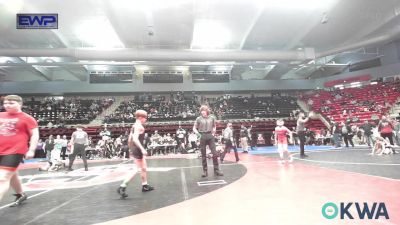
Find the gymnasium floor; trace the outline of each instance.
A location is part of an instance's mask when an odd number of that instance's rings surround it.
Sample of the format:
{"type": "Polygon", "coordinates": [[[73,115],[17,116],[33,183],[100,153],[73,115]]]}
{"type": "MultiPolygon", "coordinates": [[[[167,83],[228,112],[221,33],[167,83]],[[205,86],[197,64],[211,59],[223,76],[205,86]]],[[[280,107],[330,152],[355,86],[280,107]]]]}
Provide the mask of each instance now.
{"type": "Polygon", "coordinates": [[[227,224],[302,224],[306,225],[321,224],[400,224],[400,154],[384,156],[371,156],[365,147],[347,148],[336,150],[329,147],[306,146],[308,157],[300,160],[295,152],[296,160],[291,164],[282,164],[278,162],[274,147],[261,148],[248,154],[240,153],[240,163],[229,162],[234,160],[233,153],[228,154],[226,160],[221,166],[226,176],[216,178],[211,172],[207,178],[201,178],[201,161],[195,155],[157,156],[149,158],[149,183],[155,186],[156,190],[146,193],[141,193],[138,175],[128,188],[129,197],[124,200],[119,199],[116,189],[125,175],[137,172],[131,161],[112,160],[108,161],[90,161],[90,167],[88,172],[78,169],[68,173],[62,172],[38,172],[37,167],[42,163],[38,162],[27,163],[21,166],[21,176],[25,187],[30,198],[19,207],[11,208],[6,204],[13,200],[11,191],[0,204],[0,225],[45,224],[183,224],[198,225],[227,224]],[[390,218],[368,219],[359,219],[355,207],[350,209],[355,220],[335,218],[330,220],[322,216],[322,206],[328,202],[332,202],[338,205],[342,202],[365,202],[370,205],[375,202],[384,203],[390,218]]]}

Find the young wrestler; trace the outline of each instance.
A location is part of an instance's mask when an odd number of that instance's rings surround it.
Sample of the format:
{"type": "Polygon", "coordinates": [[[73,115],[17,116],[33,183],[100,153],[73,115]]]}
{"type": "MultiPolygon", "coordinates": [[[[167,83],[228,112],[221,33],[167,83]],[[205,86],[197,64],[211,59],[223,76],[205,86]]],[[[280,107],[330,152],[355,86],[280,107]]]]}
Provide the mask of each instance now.
{"type": "Polygon", "coordinates": [[[11,206],[17,206],[27,199],[27,195],[23,192],[21,183],[18,176],[17,169],[23,158],[29,159],[33,158],[39,138],[38,124],[35,119],[21,110],[23,102],[21,97],[16,95],[9,95],[4,97],[3,105],[6,111],[7,112],[0,112],[0,201],[10,186],[15,190],[16,194],[15,193],[16,198],[14,204],[11,206]]]}
{"type": "Polygon", "coordinates": [[[287,135],[290,135],[290,142],[292,142],[292,133],[288,128],[284,126],[284,122],[282,119],[278,119],[280,120],[277,120],[277,126],[275,129],[275,144],[277,145],[279,154],[281,159],[281,163],[284,163],[285,161],[285,154],[286,152],[288,162],[292,162],[293,161],[293,157],[292,156],[288,151],[288,142],[287,135]]]}
{"type": "MultiPolygon", "coordinates": [[[[142,185],[142,192],[146,192],[154,190],[154,187],[150,186],[147,182],[147,165],[146,158],[147,152],[143,145],[145,130],[143,126],[147,120],[147,112],[143,110],[136,110],[135,115],[136,121],[132,128],[131,132],[128,139],[128,145],[133,155],[136,166],[141,169],[140,170],[142,185]]],[[[117,191],[121,198],[125,198],[129,196],[126,193],[126,188],[129,183],[135,175],[135,172],[126,178],[120,186],[117,191]]]]}

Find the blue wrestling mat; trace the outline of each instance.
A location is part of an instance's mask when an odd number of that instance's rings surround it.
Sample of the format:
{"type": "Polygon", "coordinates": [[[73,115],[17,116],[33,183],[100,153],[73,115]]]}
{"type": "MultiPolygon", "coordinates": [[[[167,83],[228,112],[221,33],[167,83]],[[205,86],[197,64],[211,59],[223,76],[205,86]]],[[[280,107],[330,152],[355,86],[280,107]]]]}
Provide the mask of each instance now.
{"type": "MultiPolygon", "coordinates": [[[[257,149],[255,150],[250,150],[249,153],[252,154],[262,154],[273,153],[277,153],[277,146],[266,146],[264,147],[257,147],[257,149]]],[[[305,151],[312,151],[331,150],[335,148],[332,146],[305,146],[305,151]]],[[[297,146],[289,145],[288,148],[289,152],[299,152],[299,146],[297,146]]],[[[241,148],[237,148],[239,152],[243,152],[241,148]]]]}

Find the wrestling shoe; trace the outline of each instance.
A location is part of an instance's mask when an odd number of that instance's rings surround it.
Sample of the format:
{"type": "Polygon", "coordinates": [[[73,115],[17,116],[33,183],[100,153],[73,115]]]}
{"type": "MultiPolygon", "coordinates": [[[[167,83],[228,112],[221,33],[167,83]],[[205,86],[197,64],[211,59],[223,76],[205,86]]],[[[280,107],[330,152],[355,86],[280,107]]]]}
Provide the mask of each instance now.
{"type": "Polygon", "coordinates": [[[20,194],[15,194],[13,195],[17,197],[16,198],[15,200],[10,207],[15,207],[21,205],[22,202],[26,200],[27,200],[27,195],[24,193],[20,194]]]}
{"type": "Polygon", "coordinates": [[[120,187],[122,186],[118,187],[117,192],[121,197],[121,199],[124,199],[129,196],[126,194],[126,187],[120,187]]]}
{"type": "Polygon", "coordinates": [[[214,173],[214,175],[219,176],[224,176],[224,174],[219,170],[215,170],[214,173]]]}
{"type": "Polygon", "coordinates": [[[145,185],[143,185],[142,188],[142,192],[148,192],[154,190],[154,187],[151,186],[147,184],[145,185]]]}

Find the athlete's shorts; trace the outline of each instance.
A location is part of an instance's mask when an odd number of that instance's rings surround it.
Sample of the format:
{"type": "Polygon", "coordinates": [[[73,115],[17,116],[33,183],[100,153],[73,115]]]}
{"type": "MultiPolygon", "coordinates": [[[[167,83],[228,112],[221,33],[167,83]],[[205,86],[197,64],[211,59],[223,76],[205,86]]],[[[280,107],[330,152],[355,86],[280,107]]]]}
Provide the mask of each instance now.
{"type": "Polygon", "coordinates": [[[134,146],[131,151],[132,151],[132,154],[135,159],[143,159],[143,154],[140,149],[141,148],[137,148],[136,146],[134,146]]]}
{"type": "Polygon", "coordinates": [[[288,143],[287,138],[283,138],[285,139],[279,139],[277,140],[277,144],[286,144],[287,146],[288,143]]]}
{"type": "Polygon", "coordinates": [[[278,152],[287,151],[287,146],[288,148],[287,142],[286,144],[284,143],[279,143],[279,141],[277,145],[278,149],[278,152]]]}
{"type": "Polygon", "coordinates": [[[13,154],[11,155],[0,155],[0,169],[2,169],[10,171],[16,171],[17,169],[17,168],[22,161],[24,156],[23,154],[13,154]]]}

